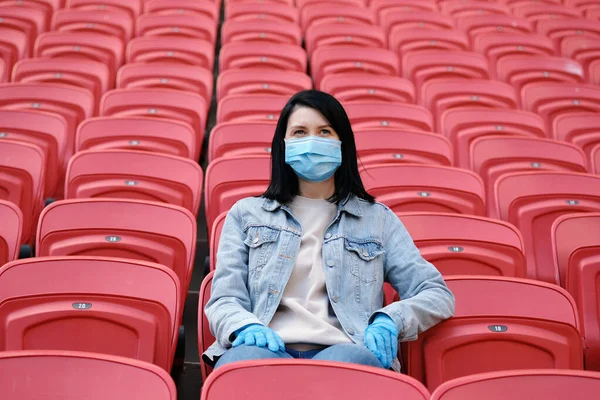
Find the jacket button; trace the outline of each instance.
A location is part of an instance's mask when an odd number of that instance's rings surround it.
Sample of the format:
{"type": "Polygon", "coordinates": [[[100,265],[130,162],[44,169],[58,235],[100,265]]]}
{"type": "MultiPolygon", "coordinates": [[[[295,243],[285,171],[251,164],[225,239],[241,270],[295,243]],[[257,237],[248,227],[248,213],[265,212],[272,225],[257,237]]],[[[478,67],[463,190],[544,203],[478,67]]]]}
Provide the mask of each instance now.
{"type": "Polygon", "coordinates": [[[258,235],[257,237],[254,238],[253,241],[254,244],[258,243],[259,239],[258,235]]]}
{"type": "Polygon", "coordinates": [[[350,335],[354,335],[355,333],[355,332],[352,328],[348,328],[347,331],[348,334],[350,335]]]}
{"type": "Polygon", "coordinates": [[[332,235],[331,233],[327,233],[325,236],[326,239],[329,239],[333,236],[332,235]]]}
{"type": "Polygon", "coordinates": [[[332,297],[334,298],[332,299],[334,303],[337,303],[339,301],[339,297],[337,295],[332,297]]]}
{"type": "Polygon", "coordinates": [[[329,267],[333,267],[335,264],[334,260],[329,260],[328,259],[327,264],[329,267]]]}

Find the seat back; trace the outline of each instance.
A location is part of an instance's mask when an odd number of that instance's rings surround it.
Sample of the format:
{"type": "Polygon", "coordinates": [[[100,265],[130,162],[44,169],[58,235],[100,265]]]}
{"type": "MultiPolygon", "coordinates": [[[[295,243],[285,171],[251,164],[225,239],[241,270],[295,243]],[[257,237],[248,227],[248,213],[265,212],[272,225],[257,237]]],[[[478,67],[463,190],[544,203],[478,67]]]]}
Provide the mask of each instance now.
{"type": "Polygon", "coordinates": [[[456,18],[456,27],[465,31],[473,40],[479,35],[488,33],[501,32],[511,34],[515,33],[522,34],[533,33],[533,28],[532,23],[524,19],[509,15],[491,14],[473,15],[456,18]]]}
{"type": "Polygon", "coordinates": [[[511,13],[509,8],[505,5],[492,2],[482,2],[474,0],[469,0],[467,1],[448,1],[441,4],[440,11],[444,14],[452,16],[454,18],[476,15],[508,15],[511,13]]]}
{"type": "Polygon", "coordinates": [[[535,28],[540,21],[552,19],[575,18],[581,18],[582,16],[581,12],[574,8],[556,4],[540,3],[531,2],[516,6],[512,8],[512,12],[515,16],[526,19],[533,23],[535,28]]]}
{"type": "Polygon", "coordinates": [[[138,37],[131,40],[127,45],[126,58],[128,63],[152,63],[171,64],[194,65],[202,67],[212,71],[214,62],[214,48],[211,42],[205,40],[192,38],[179,38],[174,41],[171,37],[138,37]]]}
{"type": "Polygon", "coordinates": [[[149,400],[177,400],[176,386],[166,370],[152,364],[128,358],[92,353],[49,350],[34,350],[29,351],[1,352],[0,357],[0,367],[3,371],[0,381],[0,386],[4,400],[29,400],[42,397],[48,400],[56,400],[68,398],[85,398],[91,400],[111,399],[118,400],[126,400],[140,396],[149,400]]]}
{"type": "MultiPolygon", "coordinates": [[[[198,309],[199,314],[198,319],[198,346],[200,357],[203,358],[202,354],[216,341],[210,330],[209,323],[204,311],[205,308],[210,298],[214,271],[210,271],[203,280],[200,288],[198,309]]],[[[202,382],[206,382],[208,375],[212,372],[213,368],[209,366],[205,360],[203,359],[200,366],[202,377],[202,382]]],[[[214,260],[211,256],[211,261],[214,260]]]]}
{"type": "Polygon", "coordinates": [[[221,47],[219,58],[219,69],[220,73],[228,69],[235,68],[249,68],[272,69],[289,70],[301,72],[305,72],[307,65],[307,58],[305,50],[301,47],[297,45],[274,43],[231,42],[221,47]]]}
{"type": "Polygon", "coordinates": [[[558,369],[583,369],[583,351],[576,306],[574,301],[567,291],[557,286],[537,281],[515,278],[472,276],[449,276],[444,279],[456,298],[456,308],[454,316],[420,335],[419,339],[408,344],[409,374],[425,383],[429,390],[433,390],[445,381],[477,373],[507,370],[539,368],[558,369]]]}
{"type": "Polygon", "coordinates": [[[309,27],[306,31],[306,48],[309,56],[317,47],[337,45],[350,45],[363,47],[386,48],[387,39],[384,33],[380,27],[368,25],[358,27],[353,24],[341,23],[337,24],[317,23],[309,27]]]}
{"type": "Polygon", "coordinates": [[[127,13],[133,20],[142,13],[143,9],[141,2],[130,0],[125,1],[121,0],[66,0],[66,8],[73,9],[101,11],[119,11],[127,13]]]}
{"type": "Polygon", "coordinates": [[[265,122],[276,122],[283,108],[289,99],[290,95],[256,94],[230,94],[219,101],[217,109],[217,123],[232,122],[248,122],[252,121],[265,122]]]}
{"type": "Polygon", "coordinates": [[[268,20],[286,22],[290,22],[298,24],[299,20],[299,13],[296,7],[280,3],[273,3],[269,4],[259,3],[233,2],[225,6],[225,19],[228,20],[244,21],[261,20],[268,20]]]}
{"type": "Polygon", "coordinates": [[[414,104],[394,103],[385,103],[373,101],[354,101],[349,103],[343,104],[354,130],[365,129],[399,129],[416,130],[429,132],[433,132],[433,120],[430,111],[423,107],[414,104]]]}
{"type": "Polygon", "coordinates": [[[406,55],[410,52],[414,52],[426,50],[439,51],[443,50],[448,51],[466,51],[470,49],[470,44],[469,39],[465,32],[456,29],[446,30],[410,29],[405,29],[402,27],[396,27],[391,30],[389,37],[389,48],[402,56],[406,55]]]}
{"type": "Polygon", "coordinates": [[[455,23],[452,17],[432,10],[415,10],[407,13],[403,7],[399,6],[386,9],[379,12],[379,21],[386,34],[389,36],[392,31],[396,32],[400,30],[405,31],[432,30],[440,31],[451,30],[455,27],[455,23]]]}
{"type": "Polygon", "coordinates": [[[182,310],[181,289],[177,276],[167,267],[157,264],[123,259],[78,256],[74,257],[53,257],[33,258],[10,262],[0,269],[0,322],[2,326],[0,333],[2,350],[64,350],[85,351],[124,356],[152,363],[169,370],[174,352],[177,331],[182,310]]]}
{"type": "Polygon", "coordinates": [[[29,7],[22,3],[18,4],[14,3],[13,5],[3,4],[0,10],[0,16],[3,20],[3,24],[4,26],[18,30],[26,34],[30,47],[31,51],[37,35],[45,31],[48,27],[47,23],[51,16],[42,10],[29,7]]]}
{"type": "Polygon", "coordinates": [[[224,44],[234,42],[252,42],[267,43],[265,42],[288,44],[301,46],[302,42],[302,34],[300,28],[296,23],[287,21],[251,20],[242,21],[230,20],[225,20],[222,26],[221,35],[221,42],[224,44]]]}
{"type": "Polygon", "coordinates": [[[597,21],[593,21],[581,18],[564,18],[560,19],[547,19],[539,21],[537,25],[537,31],[541,34],[545,35],[554,40],[556,47],[559,48],[563,39],[570,36],[583,36],[597,39],[600,38],[600,28],[597,23],[597,21]]]}
{"type": "Polygon", "coordinates": [[[357,4],[343,4],[340,8],[340,4],[322,3],[314,2],[303,7],[299,7],[300,11],[300,25],[304,33],[311,25],[324,24],[328,25],[339,24],[363,25],[370,26],[376,24],[376,18],[372,11],[357,4]]]}
{"type": "Polygon", "coordinates": [[[140,15],[136,20],[136,36],[161,36],[168,37],[172,39],[185,38],[192,38],[206,40],[211,43],[215,43],[216,37],[216,21],[212,18],[205,15],[197,14],[172,14],[150,13],[140,15]]]}
{"type": "Polygon", "coordinates": [[[579,112],[571,112],[564,114],[557,115],[553,122],[553,137],[558,140],[572,143],[583,149],[591,162],[591,151],[596,145],[600,143],[600,114],[583,111],[579,112]]]}
{"type": "Polygon", "coordinates": [[[220,2],[200,2],[193,0],[179,0],[175,6],[170,0],[150,0],[144,2],[144,12],[150,14],[150,13],[157,14],[182,14],[201,15],[209,17],[215,21],[219,19],[220,6],[220,2]]]}
{"type": "Polygon", "coordinates": [[[126,44],[133,36],[133,20],[130,15],[115,10],[111,11],[92,10],[62,9],[53,14],[51,26],[51,31],[72,32],[81,32],[98,33],[118,37],[126,44]]]}
{"type": "Polygon", "coordinates": [[[23,214],[19,208],[14,203],[0,199],[0,220],[2,220],[2,224],[0,226],[0,265],[3,265],[8,262],[17,259],[19,252],[19,246],[21,242],[21,238],[23,226],[23,214]]]}
{"type": "Polygon", "coordinates": [[[327,75],[321,81],[320,90],[328,93],[335,97],[338,101],[345,103],[355,101],[371,102],[375,101],[401,103],[414,103],[415,97],[415,89],[412,82],[404,78],[371,74],[359,72],[352,72],[348,73],[343,73],[327,75]]]}
{"type": "Polygon", "coordinates": [[[276,126],[275,122],[270,122],[249,121],[247,122],[228,122],[217,124],[212,130],[209,139],[209,163],[220,157],[237,157],[249,155],[256,155],[260,154],[265,155],[270,154],[271,150],[271,146],[276,126]]]}
{"type": "Polygon", "coordinates": [[[567,36],[561,40],[560,52],[563,56],[571,58],[577,61],[586,69],[593,60],[597,59],[600,52],[600,38],[576,35],[571,36],[567,36]]]}
{"type": "Polygon", "coordinates": [[[590,172],[597,174],[595,175],[600,175],[600,144],[596,144],[592,149],[590,153],[590,172]]]}
{"type": "Polygon", "coordinates": [[[312,81],[310,77],[303,72],[291,71],[286,71],[250,69],[231,69],[219,74],[217,78],[217,101],[221,100],[226,96],[232,94],[280,95],[291,96],[299,91],[312,89],[312,81]]]}
{"type": "Polygon", "coordinates": [[[553,82],[580,83],[584,81],[584,71],[579,63],[571,59],[559,57],[539,56],[534,57],[528,56],[506,56],[497,62],[497,78],[514,86],[519,93],[526,84],[536,82],[553,82]]]}

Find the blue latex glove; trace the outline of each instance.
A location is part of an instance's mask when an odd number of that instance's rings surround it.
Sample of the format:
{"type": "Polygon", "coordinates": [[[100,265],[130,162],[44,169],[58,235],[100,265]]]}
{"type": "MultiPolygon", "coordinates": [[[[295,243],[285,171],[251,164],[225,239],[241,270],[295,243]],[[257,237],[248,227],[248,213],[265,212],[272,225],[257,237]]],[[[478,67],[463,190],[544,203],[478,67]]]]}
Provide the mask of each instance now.
{"type": "Polygon", "coordinates": [[[388,369],[391,368],[393,360],[397,357],[398,349],[398,328],[394,321],[388,316],[384,314],[378,314],[370,325],[365,329],[364,340],[366,346],[379,360],[384,367],[388,369]]]}
{"type": "Polygon", "coordinates": [[[278,334],[268,327],[258,324],[250,324],[236,331],[236,337],[232,344],[232,347],[236,347],[243,344],[252,346],[252,345],[265,348],[265,347],[274,352],[281,351],[285,351],[285,344],[278,334]]]}

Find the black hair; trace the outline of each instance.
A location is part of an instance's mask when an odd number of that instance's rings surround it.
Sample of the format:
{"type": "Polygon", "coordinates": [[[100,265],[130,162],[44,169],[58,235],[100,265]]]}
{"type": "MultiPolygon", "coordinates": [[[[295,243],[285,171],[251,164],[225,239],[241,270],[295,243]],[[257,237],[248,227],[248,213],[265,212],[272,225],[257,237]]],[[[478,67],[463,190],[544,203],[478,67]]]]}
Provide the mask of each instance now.
{"type": "Polygon", "coordinates": [[[339,137],[341,142],[342,161],[334,176],[335,188],[334,194],[327,200],[332,203],[337,203],[347,200],[351,194],[372,203],[376,200],[364,188],[358,169],[356,148],[354,136],[349,119],[342,105],[332,95],[316,90],[305,90],[297,93],[291,97],[281,112],[274,135],[271,148],[271,178],[270,185],[262,196],[285,204],[291,202],[294,197],[299,194],[299,186],[298,177],[290,166],[285,163],[285,139],[289,117],[297,106],[310,107],[320,112],[328,121],[330,125],[339,137]]]}

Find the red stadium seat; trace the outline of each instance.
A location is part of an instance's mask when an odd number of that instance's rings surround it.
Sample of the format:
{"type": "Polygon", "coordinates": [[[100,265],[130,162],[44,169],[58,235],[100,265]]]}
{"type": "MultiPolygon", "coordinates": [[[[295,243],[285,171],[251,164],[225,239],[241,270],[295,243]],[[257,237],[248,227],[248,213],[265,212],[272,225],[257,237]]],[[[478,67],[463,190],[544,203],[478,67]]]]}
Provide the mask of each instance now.
{"type": "Polygon", "coordinates": [[[17,205],[11,202],[3,200],[0,200],[0,220],[2,220],[2,224],[0,226],[0,265],[3,265],[8,262],[17,259],[19,252],[23,227],[23,214],[17,205]]]}
{"type": "Polygon", "coordinates": [[[567,19],[549,19],[540,21],[537,25],[537,31],[541,34],[553,39],[557,48],[560,48],[563,39],[574,36],[583,37],[587,37],[596,39],[600,39],[600,27],[596,21],[594,21],[583,19],[565,18],[567,19]]]}
{"type": "Polygon", "coordinates": [[[311,57],[311,73],[315,83],[315,87],[319,88],[321,79],[328,74],[334,74],[346,72],[365,72],[379,75],[398,76],[400,67],[396,54],[389,50],[378,48],[361,48],[358,52],[356,47],[352,46],[339,45],[335,46],[320,47],[315,49],[311,57]]]}
{"type": "Polygon", "coordinates": [[[541,171],[587,172],[587,161],[584,152],[574,145],[547,139],[501,135],[503,136],[487,136],[481,137],[471,142],[469,160],[471,169],[482,178],[486,187],[488,214],[492,214],[494,184],[501,175],[512,172],[541,171]]]}
{"type": "Polygon", "coordinates": [[[296,45],[300,46],[302,43],[302,34],[299,27],[296,23],[275,21],[259,20],[241,21],[227,20],[222,24],[221,37],[221,43],[224,44],[232,42],[257,42],[262,43],[267,42],[296,45]]]}
{"type": "Polygon", "coordinates": [[[212,99],[213,85],[213,75],[212,71],[202,67],[194,65],[177,65],[173,64],[163,65],[156,65],[152,63],[127,63],[118,70],[116,84],[117,88],[128,88],[132,89],[145,88],[172,89],[192,92],[198,94],[205,99],[208,108],[212,99]]]}
{"type": "Polygon", "coordinates": [[[503,0],[504,4],[505,3],[511,8],[517,7],[521,5],[528,4],[539,1],[544,4],[554,5],[558,4],[562,4],[562,0],[503,0]]]}
{"type": "MultiPolygon", "coordinates": [[[[220,238],[225,221],[229,210],[220,214],[215,220],[212,227],[211,235],[209,239],[209,249],[210,253],[209,260],[209,269],[211,272],[215,270],[216,266],[216,262],[220,238]]],[[[213,341],[214,340],[211,333],[211,337],[213,341]]],[[[208,301],[208,298],[205,300],[208,301]]]]}
{"type": "Polygon", "coordinates": [[[126,198],[160,202],[184,207],[197,216],[200,205],[203,179],[203,172],[198,163],[187,158],[157,153],[126,150],[90,150],[76,153],[69,161],[66,176],[65,198],[69,199],[82,198],[126,198]]]}
{"type": "Polygon", "coordinates": [[[355,102],[345,103],[344,107],[351,122],[354,130],[365,129],[400,129],[417,130],[429,132],[433,132],[433,120],[430,112],[423,107],[411,104],[395,103],[385,103],[372,101],[370,102],[355,102]]]}
{"type": "Polygon", "coordinates": [[[321,82],[320,90],[331,94],[340,102],[362,101],[369,102],[375,101],[405,103],[413,103],[415,98],[415,91],[413,83],[406,79],[398,77],[376,75],[365,73],[351,73],[353,72],[328,75],[323,78],[321,82]]]}
{"type": "MultiPolygon", "coordinates": [[[[256,20],[290,22],[297,24],[299,23],[299,12],[295,7],[285,4],[280,3],[276,4],[266,3],[229,3],[225,8],[225,20],[248,21],[256,20]]],[[[169,2],[171,0],[161,0],[169,2]]]]}
{"type": "Polygon", "coordinates": [[[3,371],[0,381],[0,390],[4,393],[3,400],[21,400],[37,398],[43,398],[47,400],[57,400],[71,398],[84,398],[90,400],[112,399],[117,400],[128,400],[140,396],[148,400],[177,400],[176,388],[173,380],[165,370],[157,366],[129,358],[106,355],[95,353],[48,350],[0,352],[0,367],[3,371]]]}
{"type": "Polygon", "coordinates": [[[515,225],[522,233],[526,249],[527,263],[527,276],[533,279],[537,279],[555,284],[559,284],[559,274],[554,265],[552,254],[548,246],[551,234],[550,225],[561,215],[569,213],[596,211],[600,210],[600,177],[592,175],[551,171],[541,172],[519,172],[505,174],[498,178],[494,187],[492,208],[495,212],[490,216],[498,217],[515,225]]]}
{"type": "Polygon", "coordinates": [[[2,27],[17,30],[25,33],[29,44],[29,50],[31,53],[37,35],[47,30],[48,26],[48,21],[50,14],[38,9],[28,7],[24,4],[15,2],[13,5],[3,4],[0,8],[0,18],[2,18],[2,27]]]}
{"type": "Polygon", "coordinates": [[[505,371],[467,376],[444,383],[432,394],[432,400],[470,399],[483,398],[490,400],[498,400],[508,398],[516,400],[524,400],[530,398],[532,393],[544,399],[559,399],[563,398],[584,399],[591,393],[597,392],[600,387],[600,375],[591,372],[570,370],[555,370],[541,369],[539,370],[527,370],[505,371]]]}
{"type": "Polygon", "coordinates": [[[202,15],[178,14],[144,14],[136,19],[136,36],[164,36],[172,38],[192,38],[206,40],[211,43],[215,43],[216,37],[216,21],[209,17],[202,15]]]}
{"type": "Polygon", "coordinates": [[[448,109],[440,116],[440,131],[453,143],[456,165],[462,168],[470,168],[469,159],[470,144],[477,138],[490,135],[496,135],[534,137],[546,137],[544,121],[536,114],[519,110],[501,109],[467,108],[448,109]]]}
{"type": "Polygon", "coordinates": [[[20,31],[4,27],[0,24],[0,57],[8,67],[10,69],[18,60],[29,57],[31,45],[26,34],[20,31]]]}
{"type": "Polygon", "coordinates": [[[289,95],[266,95],[244,94],[231,94],[220,100],[217,109],[216,123],[231,122],[247,122],[252,121],[267,122],[269,121],[276,122],[282,109],[289,99],[289,95]]]}
{"type": "Polygon", "coordinates": [[[45,190],[44,197],[48,198],[54,196],[59,178],[64,172],[63,165],[66,165],[65,155],[68,131],[68,126],[66,120],[58,114],[25,110],[12,110],[0,109],[0,138],[15,141],[29,143],[40,148],[45,155],[45,169],[46,173],[44,186],[45,190]]]}
{"type": "Polygon", "coordinates": [[[481,275],[515,277],[525,277],[525,262],[524,249],[520,233],[514,226],[498,220],[461,214],[431,213],[402,213],[398,215],[424,258],[433,263],[443,275],[481,275]]]}
{"type": "Polygon", "coordinates": [[[586,369],[600,371],[600,329],[598,309],[599,292],[598,279],[600,268],[597,257],[600,247],[600,213],[581,213],[564,215],[558,218],[552,226],[552,242],[555,264],[560,272],[561,283],[573,296],[578,307],[580,318],[582,322],[586,348],[585,359],[586,369]]]}
{"type": "Polygon", "coordinates": [[[421,90],[421,104],[431,111],[436,122],[440,126],[439,120],[445,110],[455,108],[474,107],[490,109],[498,108],[513,109],[517,108],[518,102],[518,98],[513,87],[505,83],[488,80],[477,80],[473,79],[468,81],[461,79],[446,79],[444,80],[436,80],[425,82],[421,90]]]}
{"type": "Polygon", "coordinates": [[[142,14],[143,8],[143,2],[139,0],[66,0],[66,8],[71,9],[75,9],[99,11],[120,11],[126,13],[133,19],[142,14]]]}
{"type": "Polygon", "coordinates": [[[208,159],[209,163],[220,157],[238,157],[247,155],[268,154],[271,152],[271,146],[276,126],[276,122],[243,121],[245,122],[226,122],[215,125],[210,134],[209,139],[209,150],[208,159]]]}
{"type": "Polygon", "coordinates": [[[416,29],[406,29],[400,27],[392,29],[389,38],[389,48],[401,56],[408,54],[410,52],[414,52],[426,50],[464,51],[470,49],[469,39],[464,32],[456,29],[448,30],[416,29]]]}
{"type": "Polygon", "coordinates": [[[276,5],[281,4],[291,6],[295,5],[293,0],[226,0],[227,7],[231,4],[240,3],[251,3],[268,4],[272,4],[276,5]]]}
{"type": "Polygon", "coordinates": [[[271,163],[270,156],[260,155],[249,155],[241,157],[223,157],[213,160],[207,168],[205,176],[205,183],[204,201],[208,231],[208,237],[210,238],[214,220],[222,213],[229,210],[237,201],[243,198],[262,194],[266,189],[270,180],[271,172],[271,163]]]}
{"type": "Polygon", "coordinates": [[[302,47],[293,45],[270,43],[250,43],[239,42],[227,44],[221,47],[219,58],[220,68],[219,67],[220,74],[227,69],[236,68],[253,68],[272,69],[289,70],[301,72],[306,72],[307,60],[306,53],[302,47]]]}
{"type": "Polygon", "coordinates": [[[567,36],[562,40],[560,49],[563,56],[571,58],[577,61],[585,68],[593,61],[600,58],[600,38],[594,38],[583,36],[567,36]]]}
{"type": "Polygon", "coordinates": [[[118,11],[85,10],[61,9],[54,13],[51,26],[53,31],[98,33],[118,37],[123,43],[127,43],[133,36],[133,19],[128,15],[118,11]]]}
{"type": "Polygon", "coordinates": [[[0,83],[4,83],[8,81],[9,81],[9,73],[10,73],[9,69],[4,60],[0,58],[0,83]]]}
{"type": "Polygon", "coordinates": [[[179,0],[174,4],[172,0],[149,0],[144,2],[144,13],[161,14],[186,14],[206,16],[218,22],[220,8],[218,2],[189,0],[179,0]]]}
{"type": "Polygon", "coordinates": [[[590,155],[590,172],[597,174],[595,175],[600,175],[600,144],[596,144],[591,150],[590,155]]]}
{"type": "Polygon", "coordinates": [[[387,36],[394,30],[405,30],[416,31],[424,29],[429,30],[450,30],[454,29],[455,25],[453,18],[435,11],[415,11],[407,12],[401,8],[394,7],[384,10],[379,13],[380,24],[387,36]]]}
{"type": "Polygon", "coordinates": [[[483,15],[474,15],[458,18],[456,21],[456,25],[459,29],[463,30],[473,39],[482,34],[495,33],[500,32],[510,34],[528,34],[533,32],[533,28],[532,23],[527,20],[508,15],[503,15],[485,14],[483,15]]]}
{"type": "Polygon", "coordinates": [[[120,116],[124,117],[143,116],[165,119],[172,119],[187,123],[195,129],[197,141],[201,141],[204,135],[208,108],[206,100],[198,94],[189,92],[169,89],[116,89],[108,92],[103,96],[100,107],[100,116],[120,116]]]}
{"type": "Polygon", "coordinates": [[[0,338],[0,351],[30,350],[72,350],[117,355],[153,363],[169,371],[171,366],[183,304],[180,299],[182,287],[176,275],[165,266],[136,260],[96,257],[73,256],[32,258],[10,262],[0,269],[0,338]]]}
{"type": "Polygon", "coordinates": [[[383,398],[391,393],[405,400],[428,400],[430,395],[423,385],[412,378],[393,372],[355,364],[309,360],[260,360],[249,362],[239,366],[233,365],[220,368],[211,375],[203,386],[202,400],[228,400],[239,399],[240,396],[257,397],[267,400],[271,400],[294,393],[299,398],[308,398],[319,392],[324,397],[335,398],[340,397],[351,400],[370,398],[383,398]],[[300,376],[311,385],[294,385],[300,376]]]}
{"type": "Polygon", "coordinates": [[[190,211],[181,207],[161,203],[127,199],[74,199],[54,202],[45,208],[40,216],[36,238],[36,256],[82,256],[117,257],[159,263],[173,270],[181,282],[181,305],[186,296],[192,269],[196,243],[196,219],[190,211]]]}
{"type": "Polygon", "coordinates": [[[553,122],[553,134],[555,139],[572,143],[582,148],[591,162],[591,151],[593,147],[600,143],[600,117],[597,113],[583,112],[574,112],[558,115],[553,122]]]}
{"type": "Polygon", "coordinates": [[[431,212],[444,212],[485,216],[484,191],[483,183],[477,175],[470,171],[461,169],[431,165],[403,164],[392,164],[388,163],[365,166],[360,172],[365,189],[379,201],[391,208],[395,213],[404,212],[422,211],[431,212]]]}
{"type": "Polygon", "coordinates": [[[359,129],[354,132],[359,165],[364,166],[375,164],[389,163],[396,164],[401,163],[449,166],[453,164],[453,153],[451,144],[446,138],[438,134],[425,132],[395,129],[359,129]]]}
{"type": "Polygon", "coordinates": [[[588,84],[566,83],[557,83],[549,82],[547,83],[532,83],[527,85],[522,89],[521,93],[523,108],[527,110],[535,112],[541,116],[545,121],[549,132],[555,118],[562,114],[581,111],[596,112],[600,112],[600,87],[588,84]]]}
{"type": "Polygon", "coordinates": [[[499,60],[496,66],[496,73],[499,80],[509,83],[519,92],[526,84],[536,82],[552,82],[581,83],[584,79],[584,71],[580,64],[573,60],[567,58],[540,56],[533,57],[527,56],[507,56],[499,60]]]}
{"type": "Polygon", "coordinates": [[[489,2],[474,0],[449,0],[442,3],[441,2],[440,9],[442,13],[456,18],[475,15],[475,16],[491,14],[492,15],[506,15],[510,14],[510,10],[506,5],[499,3],[489,2]]]}
{"type": "Polygon", "coordinates": [[[358,29],[356,25],[350,24],[314,24],[306,29],[305,41],[307,53],[310,55],[317,48],[322,46],[341,45],[347,45],[376,48],[386,48],[386,37],[381,29],[377,26],[362,26],[358,29]]]}
{"type": "Polygon", "coordinates": [[[573,8],[555,4],[538,3],[532,1],[531,3],[519,5],[513,8],[512,12],[515,16],[526,19],[533,23],[534,28],[540,21],[553,19],[574,18],[581,18],[582,16],[581,12],[573,8]]]}
{"type": "Polygon", "coordinates": [[[304,73],[293,71],[289,71],[249,69],[229,69],[219,74],[217,78],[217,101],[222,100],[225,96],[234,94],[279,95],[285,95],[290,96],[300,91],[305,90],[312,89],[312,81],[310,77],[304,73]]]}
{"type": "MultiPolygon", "coordinates": [[[[200,356],[202,359],[202,354],[216,341],[210,330],[208,320],[204,312],[204,309],[210,298],[212,285],[212,281],[214,274],[212,267],[211,272],[206,275],[202,282],[199,294],[199,303],[198,308],[199,312],[198,321],[198,347],[200,356]]],[[[202,360],[200,366],[202,378],[202,382],[206,382],[208,375],[212,372],[213,368],[207,365],[206,361],[202,360]]],[[[212,255],[212,245],[211,248],[211,262],[216,259],[212,255]]],[[[222,217],[227,216],[224,212],[222,217]]]]}
{"type": "Polygon", "coordinates": [[[385,10],[392,8],[400,10],[407,12],[424,11],[438,11],[438,7],[436,2],[432,0],[371,0],[369,3],[369,8],[371,8],[376,15],[380,15],[385,10]]]}
{"type": "Polygon", "coordinates": [[[0,200],[10,201],[19,207],[23,215],[23,225],[22,234],[19,241],[23,245],[31,242],[32,236],[36,221],[43,204],[46,156],[41,148],[33,144],[9,140],[0,140],[0,200]]]}
{"type": "Polygon", "coordinates": [[[372,11],[363,7],[355,5],[326,2],[323,3],[315,2],[300,9],[300,27],[304,33],[310,25],[323,24],[331,25],[341,23],[355,25],[376,25],[376,17],[372,11]]]}
{"type": "MultiPolygon", "coordinates": [[[[408,362],[409,375],[421,380],[432,391],[445,381],[478,373],[508,370],[537,368],[542,369],[583,369],[583,349],[575,301],[565,290],[557,286],[535,281],[516,278],[473,276],[448,276],[444,279],[456,298],[456,310],[452,318],[421,334],[418,340],[408,344],[408,362]]],[[[499,388],[497,393],[507,393],[499,388]]]]}
{"type": "Polygon", "coordinates": [[[600,57],[599,59],[592,61],[589,66],[587,72],[588,70],[588,78],[589,82],[596,85],[600,85],[600,57]]]}
{"type": "Polygon", "coordinates": [[[214,56],[213,44],[205,40],[185,38],[179,38],[176,40],[166,37],[139,37],[130,41],[127,47],[127,62],[132,63],[137,62],[188,65],[194,65],[203,67],[211,71],[213,70],[214,56]]]}
{"type": "MultiPolygon", "coordinates": [[[[329,0],[329,3],[338,6],[338,8],[344,8],[352,6],[353,7],[357,7],[366,8],[367,0],[329,0]]],[[[296,3],[296,7],[301,11],[306,7],[320,2],[316,0],[297,0],[296,3]]]]}
{"type": "Polygon", "coordinates": [[[33,9],[41,11],[45,14],[46,18],[46,23],[48,27],[52,13],[56,11],[62,7],[63,1],[61,0],[17,0],[19,1],[11,0],[2,0],[0,3],[0,7],[7,6],[16,6],[23,7],[23,9],[33,9]]]}
{"type": "Polygon", "coordinates": [[[576,9],[582,11],[594,8],[598,4],[596,1],[592,0],[564,0],[564,3],[567,7],[576,9]]]}
{"type": "Polygon", "coordinates": [[[91,150],[106,150],[113,149],[138,150],[168,154],[199,160],[201,146],[192,127],[185,123],[173,120],[142,117],[99,117],[87,119],[79,125],[76,137],[76,151],[91,150]]]}

